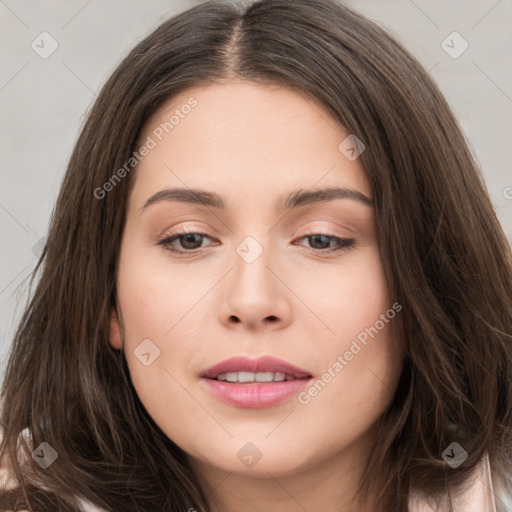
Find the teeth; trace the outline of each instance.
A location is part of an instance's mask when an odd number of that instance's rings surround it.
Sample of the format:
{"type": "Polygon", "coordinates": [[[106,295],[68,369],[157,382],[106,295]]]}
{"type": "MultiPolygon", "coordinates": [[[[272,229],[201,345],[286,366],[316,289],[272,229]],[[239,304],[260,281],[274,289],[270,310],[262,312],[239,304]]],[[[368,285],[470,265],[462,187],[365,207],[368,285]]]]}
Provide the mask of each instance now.
{"type": "Polygon", "coordinates": [[[264,372],[252,373],[254,372],[229,372],[217,375],[217,380],[223,381],[244,383],[251,382],[257,382],[261,383],[272,382],[276,382],[294,380],[294,377],[282,373],[264,372]]]}

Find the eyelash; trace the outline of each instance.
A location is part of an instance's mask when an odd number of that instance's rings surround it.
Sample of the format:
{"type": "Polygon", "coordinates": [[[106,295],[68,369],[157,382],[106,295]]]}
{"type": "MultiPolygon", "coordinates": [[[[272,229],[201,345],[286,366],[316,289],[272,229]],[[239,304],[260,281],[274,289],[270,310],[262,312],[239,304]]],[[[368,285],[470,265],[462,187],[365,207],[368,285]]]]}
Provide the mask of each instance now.
{"type": "MultiPolygon", "coordinates": [[[[317,236],[321,236],[330,239],[338,244],[337,248],[322,249],[306,248],[309,252],[319,254],[328,254],[330,255],[343,252],[353,247],[355,243],[354,239],[343,238],[335,235],[334,233],[319,233],[311,231],[306,233],[298,239],[310,238],[317,236]]],[[[207,234],[198,232],[191,229],[182,231],[171,230],[164,238],[158,241],[158,245],[161,245],[165,249],[179,256],[188,254],[191,255],[196,253],[200,248],[188,250],[172,248],[170,244],[181,237],[191,234],[193,234],[212,239],[207,234]]]]}

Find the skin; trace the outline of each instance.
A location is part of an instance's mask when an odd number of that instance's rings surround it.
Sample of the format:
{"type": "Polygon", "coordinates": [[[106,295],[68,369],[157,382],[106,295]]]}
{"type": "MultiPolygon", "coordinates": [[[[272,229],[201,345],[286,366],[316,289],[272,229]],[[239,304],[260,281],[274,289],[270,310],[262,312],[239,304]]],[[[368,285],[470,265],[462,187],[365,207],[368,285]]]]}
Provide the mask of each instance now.
{"type": "MultiPolygon", "coordinates": [[[[273,355],[306,370],[318,379],[350,348],[357,335],[374,324],[393,303],[380,259],[374,207],[349,198],[301,206],[284,212],[276,211],[278,199],[294,190],[337,186],[359,191],[371,199],[372,191],[360,158],[350,161],[337,147],[349,135],[316,100],[285,88],[234,81],[190,89],[164,103],[143,128],[141,143],[192,96],[199,104],[141,160],[134,177],[121,247],[117,285],[118,310],[111,315],[111,345],[124,350],[135,389],[148,412],[164,432],[185,451],[204,484],[214,489],[211,499],[216,510],[293,512],[307,510],[360,511],[353,498],[374,438],[374,425],[392,398],[401,369],[401,356],[391,320],[317,395],[304,405],[296,396],[268,409],[238,408],[219,401],[201,383],[200,372],[229,357],[273,355]],[[227,204],[226,211],[175,201],[160,201],[139,212],[149,196],[167,187],[201,188],[223,196],[227,204]],[[176,255],[157,243],[172,229],[208,234],[183,256],[176,255]],[[250,265],[235,250],[248,235],[256,238],[264,252],[250,265]],[[336,241],[316,242],[305,234],[326,234],[355,240],[353,247],[328,255],[325,248],[336,247],[336,241]],[[161,355],[146,367],[133,353],[145,338],[159,348],[161,355]],[[252,467],[247,467],[236,455],[250,441],[262,456],[252,467]]],[[[184,238],[173,241],[172,247],[188,250],[184,238]]]]}

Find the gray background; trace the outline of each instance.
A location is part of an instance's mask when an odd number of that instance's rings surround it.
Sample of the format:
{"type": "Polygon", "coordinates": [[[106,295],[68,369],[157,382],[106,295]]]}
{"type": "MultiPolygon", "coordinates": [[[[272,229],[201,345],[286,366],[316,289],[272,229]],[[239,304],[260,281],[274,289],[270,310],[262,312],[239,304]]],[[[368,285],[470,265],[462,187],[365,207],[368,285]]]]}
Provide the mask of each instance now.
{"type": "MultiPolygon", "coordinates": [[[[0,281],[0,379],[4,374],[7,352],[27,297],[28,277],[36,262],[40,241],[46,234],[49,219],[70,154],[85,115],[101,86],[125,54],[163,20],[197,3],[190,0],[110,0],[0,0],[0,38],[1,42],[0,103],[2,164],[0,170],[0,236],[1,242],[0,281]],[[31,47],[33,40],[41,53],[51,48],[49,36],[39,36],[46,31],[58,44],[58,48],[45,60],[31,47]]],[[[509,56],[512,45],[512,0],[350,0],[345,3],[358,10],[394,34],[421,62],[440,86],[461,124],[473,152],[482,168],[492,200],[508,238],[512,241],[512,151],[512,68],[509,56]],[[463,40],[447,36],[457,31],[469,45],[466,51],[456,58],[448,54],[443,47],[454,54],[462,49],[463,40]]]]}

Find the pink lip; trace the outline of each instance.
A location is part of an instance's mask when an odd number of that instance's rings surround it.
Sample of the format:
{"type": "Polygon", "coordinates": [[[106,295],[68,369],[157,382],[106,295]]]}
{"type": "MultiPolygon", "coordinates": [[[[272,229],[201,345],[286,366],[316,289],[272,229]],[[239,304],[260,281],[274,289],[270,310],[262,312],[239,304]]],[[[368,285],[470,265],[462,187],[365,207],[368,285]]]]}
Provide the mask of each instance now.
{"type": "Polygon", "coordinates": [[[305,387],[311,378],[311,374],[284,361],[268,356],[255,359],[250,359],[243,357],[235,357],[222,362],[212,367],[201,374],[202,382],[212,394],[222,401],[231,405],[242,408],[262,408],[276,405],[296,394],[305,387]],[[215,380],[219,374],[244,371],[256,373],[263,372],[283,373],[287,375],[295,377],[295,380],[266,383],[233,383],[215,380]]]}

